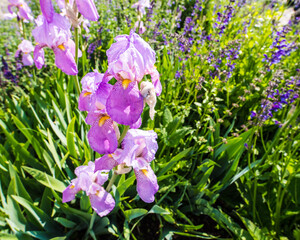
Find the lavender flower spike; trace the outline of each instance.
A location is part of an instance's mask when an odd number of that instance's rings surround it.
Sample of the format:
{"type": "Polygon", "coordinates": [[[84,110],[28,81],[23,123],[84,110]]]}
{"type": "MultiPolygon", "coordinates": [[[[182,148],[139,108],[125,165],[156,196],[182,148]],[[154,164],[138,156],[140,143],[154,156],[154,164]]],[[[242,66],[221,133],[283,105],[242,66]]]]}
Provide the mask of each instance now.
{"type": "Polygon", "coordinates": [[[28,66],[33,65],[34,62],[30,54],[30,53],[34,51],[34,48],[31,42],[27,40],[24,40],[19,44],[18,49],[15,54],[15,57],[18,57],[22,52],[22,61],[24,66],[28,66]]]}
{"type": "Polygon", "coordinates": [[[71,201],[75,198],[76,193],[80,191],[85,191],[90,200],[91,206],[97,213],[101,217],[102,217],[110,213],[113,209],[115,205],[115,201],[110,193],[106,192],[102,185],[107,181],[108,177],[107,171],[95,171],[94,173],[95,168],[95,164],[89,161],[88,166],[80,166],[75,169],[75,173],[77,178],[72,180],[70,185],[63,191],[63,203],[71,201]]]}

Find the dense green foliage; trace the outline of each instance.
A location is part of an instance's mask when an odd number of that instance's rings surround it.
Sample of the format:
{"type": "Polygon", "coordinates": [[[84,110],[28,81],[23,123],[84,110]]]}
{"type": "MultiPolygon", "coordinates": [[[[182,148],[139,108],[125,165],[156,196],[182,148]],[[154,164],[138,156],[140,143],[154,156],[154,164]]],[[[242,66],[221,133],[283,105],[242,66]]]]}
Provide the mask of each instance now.
{"type": "MultiPolygon", "coordinates": [[[[46,67],[40,70],[33,66],[17,69],[14,54],[21,40],[17,20],[0,20],[0,52],[14,75],[18,75],[17,84],[5,79],[1,72],[0,145],[0,214],[0,239],[99,239],[187,239],[191,238],[276,239],[300,239],[300,166],[299,159],[300,133],[299,116],[300,112],[299,85],[286,85],[291,78],[300,80],[300,57],[298,25],[293,23],[285,38],[288,43],[294,43],[293,50],[268,69],[264,54],[270,58],[274,49],[270,48],[275,38],[274,34],[283,28],[277,24],[287,6],[279,3],[272,7],[266,2],[254,1],[235,8],[232,18],[221,35],[214,26],[217,20],[217,12],[225,11],[230,1],[205,0],[202,5],[202,11],[192,14],[195,1],[182,0],[173,2],[156,1],[153,10],[152,23],[144,19],[147,30],[141,35],[156,51],[158,69],[163,88],[162,95],[158,98],[154,122],[149,117],[148,110],[143,112],[142,129],[153,129],[158,135],[159,149],[152,167],[157,175],[160,188],[152,205],[141,201],[136,193],[134,173],[119,176],[111,191],[116,201],[116,207],[108,216],[101,218],[97,215],[93,229],[89,228],[92,212],[88,198],[84,193],[79,193],[75,201],[68,204],[62,202],[62,192],[74,177],[74,169],[100,156],[90,149],[86,135],[89,127],[85,122],[85,114],[77,109],[78,95],[74,86],[75,77],[66,75],[56,68],[51,51],[46,51],[46,67]],[[275,81],[277,85],[273,88],[282,91],[287,88],[299,94],[294,101],[286,104],[265,121],[258,118],[250,119],[251,111],[258,113],[262,107],[262,100],[267,98],[267,90],[275,81]],[[236,65],[230,71],[227,58],[220,55],[228,50],[236,50],[237,58],[231,61],[236,65]],[[184,32],[187,17],[192,18],[193,32],[184,32]],[[217,72],[213,66],[218,59],[222,59],[217,72]],[[203,38],[211,34],[211,39],[203,38]]],[[[133,27],[137,16],[132,1],[117,1],[99,1],[98,6],[100,18],[98,23],[91,23],[89,34],[82,28],[80,45],[83,55],[79,60],[79,79],[94,69],[104,72],[108,66],[105,53],[117,35],[130,33],[129,19],[133,27]],[[92,43],[96,46],[93,52],[88,50],[92,43]]],[[[32,41],[31,32],[34,25],[25,23],[26,37],[32,41]]],[[[33,2],[35,18],[39,13],[38,4],[33,2]]]]}

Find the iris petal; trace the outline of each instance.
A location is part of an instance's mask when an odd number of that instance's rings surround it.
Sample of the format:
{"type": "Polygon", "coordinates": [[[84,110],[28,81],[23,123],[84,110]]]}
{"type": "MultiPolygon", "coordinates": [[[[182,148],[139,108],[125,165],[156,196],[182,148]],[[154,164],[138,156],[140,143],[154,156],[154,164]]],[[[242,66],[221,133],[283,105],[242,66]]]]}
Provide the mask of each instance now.
{"type": "Polygon", "coordinates": [[[99,127],[99,123],[100,119],[98,117],[98,121],[95,121],[92,126],[89,132],[88,133],[88,138],[91,148],[95,151],[101,154],[107,154],[112,153],[117,149],[118,143],[116,134],[113,126],[113,122],[112,119],[106,119],[104,123],[100,126],[99,127]]]}
{"type": "Polygon", "coordinates": [[[122,85],[122,84],[119,80],[114,86],[107,100],[106,106],[107,108],[107,112],[111,118],[115,121],[120,124],[127,125],[131,125],[137,122],[139,119],[143,110],[144,105],[143,98],[140,93],[136,82],[131,82],[125,90],[122,85]]]}

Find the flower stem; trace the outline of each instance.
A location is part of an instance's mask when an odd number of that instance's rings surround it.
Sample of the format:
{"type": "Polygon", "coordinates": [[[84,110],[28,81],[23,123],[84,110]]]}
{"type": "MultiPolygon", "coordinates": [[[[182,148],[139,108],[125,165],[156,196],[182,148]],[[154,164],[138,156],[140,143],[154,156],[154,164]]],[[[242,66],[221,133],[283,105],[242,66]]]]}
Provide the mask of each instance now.
{"type": "Polygon", "coordinates": [[[22,24],[22,30],[23,38],[26,39],[26,35],[25,28],[24,20],[23,19],[21,20],[22,24]]]}
{"type": "Polygon", "coordinates": [[[109,192],[110,192],[111,188],[117,177],[117,174],[114,172],[110,180],[108,186],[107,184],[106,191],[109,192]]]}
{"type": "Polygon", "coordinates": [[[85,235],[85,239],[87,239],[90,237],[88,236],[92,230],[94,223],[95,220],[97,215],[96,211],[93,211],[93,214],[90,221],[89,227],[85,235]]]}
{"type": "MultiPolygon", "coordinates": [[[[86,239],[88,239],[88,235],[92,230],[94,223],[95,220],[97,215],[96,211],[94,211],[90,221],[89,227],[86,233],[85,238],[86,239]]],[[[114,171],[113,174],[106,188],[106,191],[109,193],[118,175],[114,171]]],[[[126,125],[119,140],[118,141],[119,146],[126,135],[128,131],[130,128],[131,127],[126,125]]]]}
{"type": "Polygon", "coordinates": [[[124,129],[121,136],[120,137],[118,141],[118,145],[120,145],[127,133],[130,128],[131,127],[126,125],[124,128],[124,129]]]}
{"type": "MultiPolygon", "coordinates": [[[[79,28],[75,27],[75,62],[78,69],[78,56],[79,42],[78,29],[79,28]]],[[[78,73],[75,77],[75,84],[76,90],[78,94],[79,95],[81,91],[79,82],[78,77],[78,73]]]]}

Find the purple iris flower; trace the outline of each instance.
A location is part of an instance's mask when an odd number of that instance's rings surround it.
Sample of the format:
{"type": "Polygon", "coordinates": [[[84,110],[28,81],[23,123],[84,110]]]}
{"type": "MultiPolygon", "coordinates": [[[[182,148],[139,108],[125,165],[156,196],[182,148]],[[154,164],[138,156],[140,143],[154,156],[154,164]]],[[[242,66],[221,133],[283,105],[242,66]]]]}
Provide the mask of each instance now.
{"type": "Polygon", "coordinates": [[[84,111],[89,111],[86,120],[87,124],[92,125],[88,133],[88,138],[91,148],[101,154],[106,154],[113,153],[117,149],[118,143],[118,139],[120,135],[118,127],[116,123],[110,118],[106,112],[106,104],[107,98],[110,93],[112,89],[112,85],[108,83],[109,78],[108,78],[103,74],[96,72],[87,73],[81,81],[82,85],[82,91],[79,97],[79,110],[84,111]]]}
{"type": "MultiPolygon", "coordinates": [[[[69,75],[75,75],[78,73],[77,66],[75,62],[75,45],[74,41],[70,39],[71,35],[70,28],[71,26],[68,20],[59,14],[55,13],[52,5],[51,1],[46,0],[41,2],[41,7],[43,14],[39,16],[36,20],[37,27],[33,29],[32,33],[34,37],[37,44],[34,50],[34,61],[38,69],[41,69],[44,64],[44,52],[43,48],[47,47],[51,48],[54,52],[55,56],[55,65],[59,68],[65,73],[69,75]]],[[[79,57],[81,56],[81,52],[79,50],[79,57]]]]}
{"type": "Polygon", "coordinates": [[[18,49],[15,54],[15,57],[18,57],[22,52],[22,61],[24,66],[28,66],[33,65],[34,62],[30,53],[34,51],[34,48],[31,42],[27,40],[23,40],[18,46],[18,49]]]}
{"type": "Polygon", "coordinates": [[[13,13],[12,8],[15,7],[19,8],[18,9],[18,16],[23,19],[25,19],[31,21],[33,20],[33,18],[31,14],[31,10],[27,4],[24,0],[8,0],[9,4],[8,6],[8,10],[12,15],[13,13]]]}
{"type": "Polygon", "coordinates": [[[99,216],[102,217],[110,213],[113,209],[115,205],[115,201],[110,193],[106,192],[106,190],[101,186],[108,180],[108,171],[95,171],[95,164],[89,161],[88,166],[80,166],[75,169],[75,173],[77,178],[72,180],[70,185],[63,191],[63,200],[62,198],[63,203],[68,202],[74,200],[77,192],[81,191],[85,191],[90,200],[92,209],[96,211],[99,216]]]}
{"type": "Polygon", "coordinates": [[[158,148],[156,140],[157,136],[154,131],[145,131],[137,129],[130,129],[127,134],[122,143],[122,149],[117,149],[116,153],[105,155],[100,158],[95,160],[95,171],[106,170],[110,170],[117,166],[121,166],[121,168],[125,166],[128,168],[133,168],[136,176],[137,182],[137,191],[139,195],[144,202],[150,203],[154,201],[154,194],[158,191],[159,187],[157,183],[157,178],[150,166],[150,162],[155,158],[155,154],[158,148]]]}
{"type": "Polygon", "coordinates": [[[139,91],[138,84],[146,74],[150,74],[154,89],[158,96],[161,92],[161,84],[159,80],[159,75],[154,65],[155,61],[155,53],[148,43],[147,43],[137,34],[131,31],[130,35],[121,35],[115,38],[116,42],[110,48],[107,52],[108,62],[108,69],[106,74],[115,78],[117,82],[114,86],[107,100],[107,113],[111,116],[113,120],[120,124],[127,125],[132,125],[138,121],[139,121],[144,105],[144,98],[139,91]]]}

